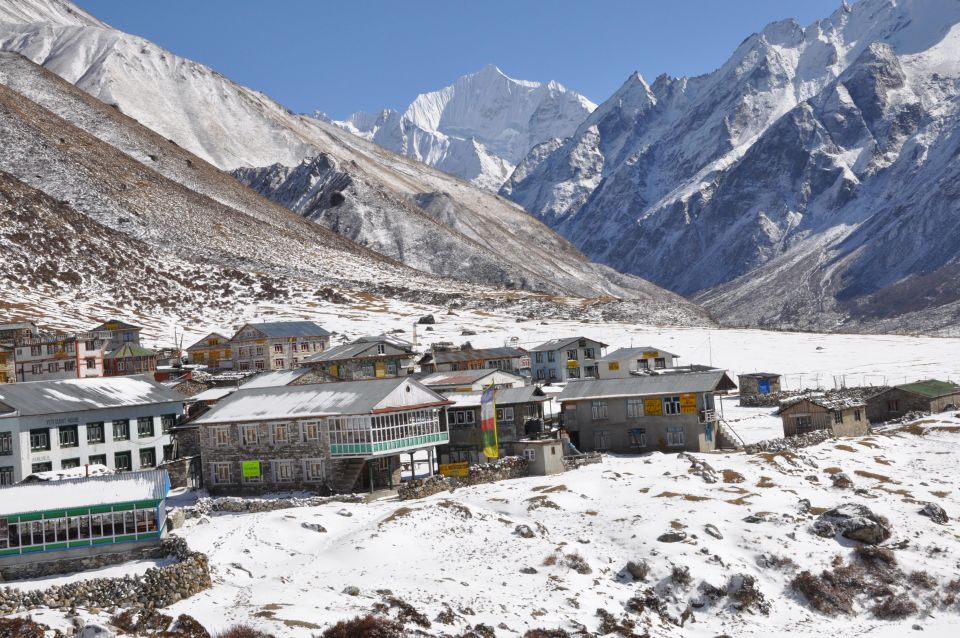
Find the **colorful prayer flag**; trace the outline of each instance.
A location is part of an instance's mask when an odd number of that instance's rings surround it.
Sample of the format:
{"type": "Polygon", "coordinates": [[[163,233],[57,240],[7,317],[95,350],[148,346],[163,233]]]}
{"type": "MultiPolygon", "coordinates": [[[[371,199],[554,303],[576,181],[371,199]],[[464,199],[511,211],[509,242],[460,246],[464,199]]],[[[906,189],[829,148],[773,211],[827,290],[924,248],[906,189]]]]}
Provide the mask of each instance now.
{"type": "Polygon", "coordinates": [[[497,435],[497,431],[495,401],[495,389],[492,385],[484,391],[481,398],[481,429],[483,438],[484,450],[484,455],[491,460],[499,457],[499,449],[497,435]]]}

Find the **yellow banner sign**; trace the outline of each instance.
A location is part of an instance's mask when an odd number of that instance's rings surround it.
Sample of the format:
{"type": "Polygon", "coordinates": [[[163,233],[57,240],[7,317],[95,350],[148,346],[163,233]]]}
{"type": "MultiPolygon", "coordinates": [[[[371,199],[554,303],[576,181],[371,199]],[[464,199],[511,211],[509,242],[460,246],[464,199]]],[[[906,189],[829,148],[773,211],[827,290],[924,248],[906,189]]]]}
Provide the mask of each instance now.
{"type": "Polygon", "coordinates": [[[461,463],[441,464],[439,467],[440,474],[449,477],[465,477],[469,475],[469,466],[468,462],[459,462],[461,463]]]}
{"type": "Polygon", "coordinates": [[[649,359],[654,359],[659,358],[659,352],[657,351],[647,351],[643,352],[642,358],[649,359]]]}
{"type": "Polygon", "coordinates": [[[576,369],[580,366],[577,360],[569,360],[568,359],[567,364],[568,369],[576,369]]]}
{"type": "Polygon", "coordinates": [[[242,476],[245,478],[259,478],[261,475],[261,465],[259,461],[242,461],[242,476]]]}
{"type": "Polygon", "coordinates": [[[697,405],[696,394],[692,393],[680,394],[680,412],[683,414],[696,414],[697,410],[697,405]]]}
{"type": "Polygon", "coordinates": [[[647,416],[657,416],[662,415],[662,403],[661,399],[644,399],[644,414],[647,416]]]}
{"type": "Polygon", "coordinates": [[[618,371],[619,369],[619,363],[617,362],[609,362],[608,365],[608,370],[611,371],[618,371]]]}

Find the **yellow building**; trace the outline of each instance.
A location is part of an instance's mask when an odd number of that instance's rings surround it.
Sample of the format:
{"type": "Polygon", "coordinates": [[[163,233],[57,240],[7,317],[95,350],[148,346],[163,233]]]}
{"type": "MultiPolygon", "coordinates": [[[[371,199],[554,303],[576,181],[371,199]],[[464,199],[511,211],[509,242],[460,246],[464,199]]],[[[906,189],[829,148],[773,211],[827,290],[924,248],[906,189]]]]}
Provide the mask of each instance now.
{"type": "Polygon", "coordinates": [[[211,333],[187,348],[189,363],[196,365],[205,365],[210,369],[230,369],[233,365],[231,344],[229,338],[217,333],[211,333]]]}

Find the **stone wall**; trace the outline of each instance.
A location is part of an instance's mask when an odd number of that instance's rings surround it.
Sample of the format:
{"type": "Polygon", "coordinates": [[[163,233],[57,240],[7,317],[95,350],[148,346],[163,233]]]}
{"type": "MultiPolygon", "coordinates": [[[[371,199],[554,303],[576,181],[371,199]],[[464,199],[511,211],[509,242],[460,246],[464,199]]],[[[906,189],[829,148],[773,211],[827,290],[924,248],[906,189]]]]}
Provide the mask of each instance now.
{"type": "Polygon", "coordinates": [[[184,457],[164,462],[158,465],[158,469],[163,469],[167,471],[171,484],[171,488],[191,488],[198,487],[201,457],[197,456],[184,457]]]}
{"type": "Polygon", "coordinates": [[[771,453],[791,450],[820,444],[835,437],[831,429],[824,430],[819,430],[796,436],[767,440],[756,443],[746,445],[744,451],[748,454],[754,454],[766,452],[771,453]]]}
{"type": "MultiPolygon", "coordinates": [[[[171,565],[151,568],[141,575],[112,578],[97,578],[53,586],[40,590],[20,590],[7,587],[0,589],[0,615],[25,611],[46,607],[53,608],[159,608],[166,607],[206,589],[212,586],[207,556],[190,550],[182,537],[164,539],[159,545],[153,547],[154,554],[151,558],[171,557],[178,561],[171,565]]],[[[65,564],[64,571],[73,571],[70,566],[65,564]]]]}
{"type": "Polygon", "coordinates": [[[766,407],[777,408],[783,400],[802,395],[809,394],[821,395],[829,399],[852,398],[864,400],[888,389],[886,386],[865,386],[861,387],[852,387],[832,390],[812,389],[808,388],[803,390],[787,390],[779,392],[773,392],[766,395],[740,396],[740,405],[746,407],[766,407]]]}
{"type": "Polygon", "coordinates": [[[347,494],[325,497],[315,496],[299,497],[295,496],[272,498],[211,497],[200,498],[194,506],[182,508],[186,519],[198,518],[213,513],[247,513],[271,511],[299,507],[313,507],[332,502],[357,503],[365,501],[362,495],[347,494]]]}
{"type": "Polygon", "coordinates": [[[445,491],[453,491],[457,488],[509,479],[529,476],[529,468],[527,460],[522,457],[505,457],[495,462],[470,466],[468,477],[446,477],[438,475],[430,478],[406,482],[398,490],[398,496],[400,500],[418,499],[445,491]]]}

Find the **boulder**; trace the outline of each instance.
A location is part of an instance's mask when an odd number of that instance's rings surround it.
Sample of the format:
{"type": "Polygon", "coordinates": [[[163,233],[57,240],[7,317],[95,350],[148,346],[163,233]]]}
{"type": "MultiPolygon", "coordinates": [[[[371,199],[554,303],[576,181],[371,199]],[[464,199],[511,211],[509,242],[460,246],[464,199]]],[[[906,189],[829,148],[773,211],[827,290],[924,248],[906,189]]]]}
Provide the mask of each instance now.
{"type": "Polygon", "coordinates": [[[938,504],[931,502],[927,502],[920,511],[921,514],[930,518],[934,522],[943,525],[947,524],[949,521],[949,517],[943,508],[938,504]]]}
{"type": "Polygon", "coordinates": [[[684,541],[687,537],[686,532],[678,530],[674,531],[670,531],[660,535],[657,539],[660,542],[668,543],[679,542],[684,541]]]}
{"type": "Polygon", "coordinates": [[[625,566],[624,571],[629,574],[634,581],[645,581],[649,572],[649,564],[643,560],[637,561],[639,562],[629,561],[625,566]]]}
{"type": "Polygon", "coordinates": [[[436,324],[435,318],[432,314],[428,314],[423,316],[418,319],[417,323],[423,325],[431,325],[436,324]]]}
{"type": "Polygon", "coordinates": [[[318,523],[304,522],[300,525],[305,529],[320,533],[324,533],[327,532],[326,528],[318,523]]]}
{"type": "Polygon", "coordinates": [[[520,524],[515,527],[514,533],[522,538],[534,538],[535,534],[533,530],[528,526],[524,524],[520,524]]]}
{"type": "Polygon", "coordinates": [[[721,540],[723,539],[723,536],[719,529],[714,525],[709,523],[704,526],[704,531],[709,535],[716,539],[721,540]]]}
{"type": "Polygon", "coordinates": [[[101,625],[94,623],[87,623],[80,631],[77,635],[80,638],[115,638],[115,634],[107,628],[101,625]]]}
{"type": "Polygon", "coordinates": [[[878,544],[888,539],[891,535],[890,523],[887,519],[875,513],[864,505],[851,503],[846,503],[821,514],[812,526],[812,530],[816,535],[827,538],[832,537],[839,533],[846,538],[867,544],[878,544]]]}
{"type": "Polygon", "coordinates": [[[830,476],[832,482],[834,487],[842,489],[847,489],[852,488],[854,484],[851,478],[845,472],[839,472],[830,476]]]}

